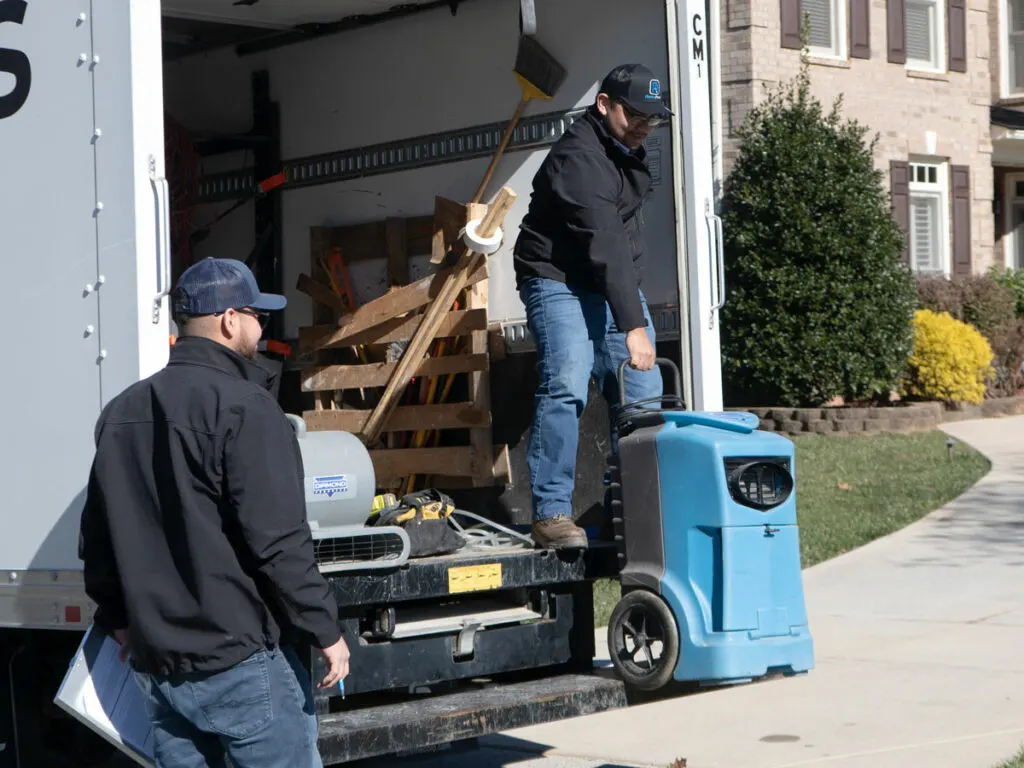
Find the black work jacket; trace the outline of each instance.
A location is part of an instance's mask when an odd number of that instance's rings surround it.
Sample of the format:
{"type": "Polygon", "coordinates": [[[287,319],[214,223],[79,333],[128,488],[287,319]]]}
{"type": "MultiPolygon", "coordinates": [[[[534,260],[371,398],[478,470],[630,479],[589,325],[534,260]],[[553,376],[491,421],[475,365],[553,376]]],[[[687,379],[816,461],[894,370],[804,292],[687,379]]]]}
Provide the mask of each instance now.
{"type": "Polygon", "coordinates": [[[268,391],[273,379],[266,370],[214,341],[191,337],[178,340],[164,369],[126,389],[105,407],[95,428],[96,447],[81,524],[79,549],[87,593],[98,606],[94,621],[105,630],[130,628],[133,666],[142,671],[161,675],[219,671],[280,642],[283,629],[289,639],[327,648],[339,639],[337,606],[314,562],[311,533],[306,519],[302,460],[292,426],[268,391]]]}
{"type": "Polygon", "coordinates": [[[638,292],[643,279],[645,255],[642,208],[651,196],[653,185],[644,147],[630,154],[609,134],[595,108],[591,107],[553,146],[534,179],[531,202],[514,249],[514,263],[519,287],[530,277],[544,277],[599,293],[606,298],[619,331],[626,331],[646,325],[638,292]]]}

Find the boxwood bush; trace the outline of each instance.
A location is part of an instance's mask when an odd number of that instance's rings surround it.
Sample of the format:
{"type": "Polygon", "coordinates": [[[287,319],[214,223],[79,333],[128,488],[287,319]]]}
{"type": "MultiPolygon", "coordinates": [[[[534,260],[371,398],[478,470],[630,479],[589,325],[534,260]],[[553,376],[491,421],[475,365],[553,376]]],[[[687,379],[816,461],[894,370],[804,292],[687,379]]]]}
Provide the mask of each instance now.
{"type": "Polygon", "coordinates": [[[772,89],[763,103],[753,109],[738,133],[741,147],[722,199],[728,298],[722,313],[723,374],[728,402],[737,405],[820,405],[840,395],[848,401],[885,400],[898,388],[912,348],[912,319],[916,303],[914,280],[902,261],[903,235],[893,220],[886,181],[872,161],[877,138],[867,142],[868,128],[840,116],[841,98],[827,115],[812,94],[806,62],[797,77],[772,89]]]}

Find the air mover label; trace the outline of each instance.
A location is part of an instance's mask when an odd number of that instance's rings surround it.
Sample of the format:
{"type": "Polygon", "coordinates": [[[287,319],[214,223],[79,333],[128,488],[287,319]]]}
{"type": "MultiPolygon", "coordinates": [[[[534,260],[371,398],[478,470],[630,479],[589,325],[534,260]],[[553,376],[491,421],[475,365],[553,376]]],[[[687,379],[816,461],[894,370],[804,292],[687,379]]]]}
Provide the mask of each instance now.
{"type": "Polygon", "coordinates": [[[333,475],[329,476],[318,476],[312,478],[312,495],[315,500],[324,500],[331,499],[337,496],[344,496],[349,495],[354,492],[354,479],[346,475],[333,475]]]}

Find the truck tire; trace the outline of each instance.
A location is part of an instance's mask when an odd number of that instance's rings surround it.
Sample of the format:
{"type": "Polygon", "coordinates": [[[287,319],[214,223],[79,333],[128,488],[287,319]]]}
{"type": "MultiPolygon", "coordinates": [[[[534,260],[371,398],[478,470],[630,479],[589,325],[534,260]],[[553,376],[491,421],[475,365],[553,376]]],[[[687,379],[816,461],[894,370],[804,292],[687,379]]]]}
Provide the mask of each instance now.
{"type": "Polygon", "coordinates": [[[624,594],[613,611],[608,625],[608,646],[613,666],[626,684],[642,691],[653,691],[663,688],[671,681],[679,660],[680,645],[678,628],[671,610],[662,598],[647,590],[639,589],[624,594]]]}

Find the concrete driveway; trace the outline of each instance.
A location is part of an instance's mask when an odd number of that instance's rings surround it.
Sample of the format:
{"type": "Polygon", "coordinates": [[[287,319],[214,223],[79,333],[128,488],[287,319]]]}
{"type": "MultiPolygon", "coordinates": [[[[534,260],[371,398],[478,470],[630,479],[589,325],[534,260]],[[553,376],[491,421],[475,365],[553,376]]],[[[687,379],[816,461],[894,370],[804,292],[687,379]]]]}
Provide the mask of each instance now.
{"type": "Polygon", "coordinates": [[[777,768],[803,766],[838,768],[987,768],[1012,755],[1024,741],[1024,417],[951,424],[946,431],[987,454],[994,470],[969,492],[927,518],[891,536],[805,571],[805,586],[818,666],[809,676],[704,692],[589,717],[526,729],[483,740],[483,749],[387,763],[388,766],[424,765],[465,768],[611,768],[667,765],[682,757],[689,768],[777,768]]]}

